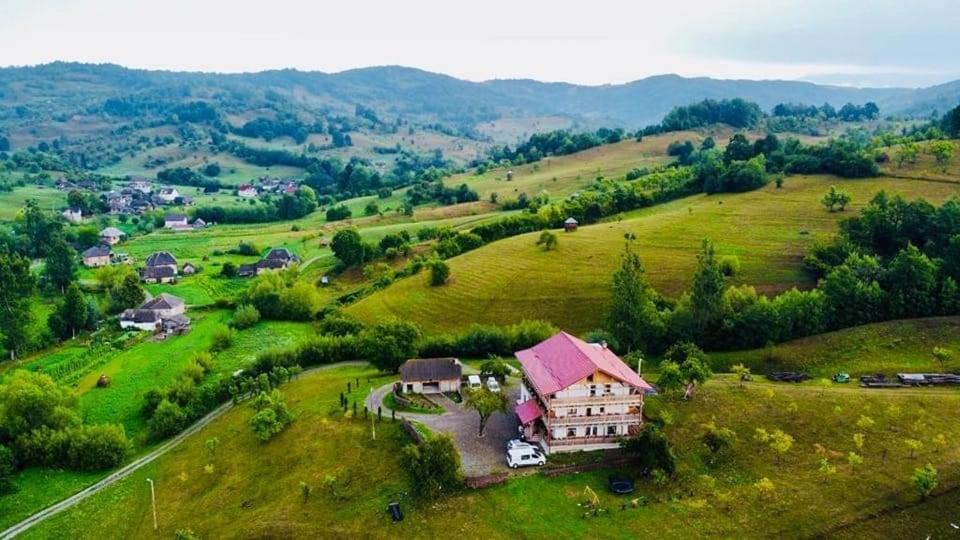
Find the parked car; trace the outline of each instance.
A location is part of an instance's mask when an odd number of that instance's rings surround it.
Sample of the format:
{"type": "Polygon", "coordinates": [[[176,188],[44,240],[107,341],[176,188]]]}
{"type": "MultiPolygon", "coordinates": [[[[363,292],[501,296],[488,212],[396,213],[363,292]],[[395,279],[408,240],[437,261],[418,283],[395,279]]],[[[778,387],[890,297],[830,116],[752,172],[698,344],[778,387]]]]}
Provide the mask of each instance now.
{"type": "Polygon", "coordinates": [[[494,377],[489,377],[486,382],[486,385],[489,391],[494,392],[500,392],[500,387],[497,381],[494,377]]]}
{"type": "Polygon", "coordinates": [[[542,466],[546,463],[546,459],[545,455],[530,447],[521,447],[513,449],[507,451],[507,465],[511,468],[515,469],[524,466],[542,466]]]}
{"type": "Polygon", "coordinates": [[[538,452],[540,452],[540,448],[536,445],[519,439],[512,439],[507,442],[506,447],[508,451],[512,449],[521,448],[532,448],[538,452]]]}
{"type": "Polygon", "coordinates": [[[477,375],[468,375],[467,385],[469,389],[478,389],[482,387],[481,378],[477,375]]]}

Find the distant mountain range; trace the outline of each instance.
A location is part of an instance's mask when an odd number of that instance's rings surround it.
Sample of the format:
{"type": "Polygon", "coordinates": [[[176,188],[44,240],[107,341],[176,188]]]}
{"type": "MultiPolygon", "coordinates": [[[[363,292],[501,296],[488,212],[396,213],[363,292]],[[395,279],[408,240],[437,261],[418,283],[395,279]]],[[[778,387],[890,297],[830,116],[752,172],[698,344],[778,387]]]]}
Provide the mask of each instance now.
{"type": "Polygon", "coordinates": [[[848,103],[877,102],[883,114],[924,116],[935,110],[942,112],[960,103],[960,80],[923,89],[893,88],[854,88],[795,81],[765,80],[724,80],[661,75],[617,85],[589,86],[528,80],[494,80],[477,83],[411,68],[391,66],[357,69],[337,73],[307,72],[287,69],[244,74],[222,74],[135,70],[113,65],[56,63],[37,66],[0,69],[0,108],[21,106],[39,112],[93,106],[108,98],[152,91],[180,93],[187,99],[193,88],[202,87],[209,91],[237,92],[256,90],[273,92],[303,106],[352,112],[360,104],[386,116],[396,114],[417,121],[442,121],[467,125],[496,118],[564,115],[588,125],[602,125],[634,128],[658,122],[674,107],[710,98],[715,99],[739,97],[758,103],[765,111],[782,102],[841,105],[848,103]]]}

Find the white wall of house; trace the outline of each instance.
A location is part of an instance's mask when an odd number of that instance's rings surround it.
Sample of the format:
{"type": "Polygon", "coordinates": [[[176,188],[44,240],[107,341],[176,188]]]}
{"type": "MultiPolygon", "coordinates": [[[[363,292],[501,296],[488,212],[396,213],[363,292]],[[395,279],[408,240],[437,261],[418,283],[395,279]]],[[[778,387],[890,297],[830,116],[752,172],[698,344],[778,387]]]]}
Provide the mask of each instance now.
{"type": "Polygon", "coordinates": [[[110,261],[110,256],[104,256],[102,257],[88,257],[83,259],[84,266],[89,267],[99,267],[109,265],[110,261]]]}
{"type": "Polygon", "coordinates": [[[147,323],[139,323],[132,321],[127,321],[121,320],[120,323],[121,328],[126,329],[134,328],[138,330],[145,331],[155,331],[157,328],[159,323],[155,322],[147,323]]]}
{"type": "Polygon", "coordinates": [[[402,391],[405,393],[436,393],[438,388],[440,392],[457,392],[460,388],[460,379],[448,379],[450,380],[432,381],[402,381],[402,391]],[[434,385],[429,383],[437,383],[434,385]],[[424,391],[426,385],[426,392],[424,391]]]}

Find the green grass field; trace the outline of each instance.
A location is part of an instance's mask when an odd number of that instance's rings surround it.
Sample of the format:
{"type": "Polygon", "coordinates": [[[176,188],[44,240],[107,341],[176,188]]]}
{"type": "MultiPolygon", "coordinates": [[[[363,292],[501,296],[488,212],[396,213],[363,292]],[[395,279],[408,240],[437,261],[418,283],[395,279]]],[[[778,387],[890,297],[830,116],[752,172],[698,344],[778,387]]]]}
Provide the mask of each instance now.
{"type": "Polygon", "coordinates": [[[58,191],[57,189],[43,186],[26,186],[14,188],[11,192],[0,192],[0,221],[13,221],[24,206],[27,200],[35,199],[41,208],[59,213],[60,209],[66,205],[66,193],[58,191]]]}
{"type": "Polygon", "coordinates": [[[625,232],[637,235],[636,247],[652,285],[665,296],[677,296],[687,288],[692,276],[701,239],[712,238],[720,255],[737,255],[743,268],[734,281],[754,285],[759,291],[770,293],[814,284],[802,269],[802,258],[814,241],[835,233],[838,220],[855,214],[879,190],[938,202],[960,193],[956,185],[939,182],[889,178],[850,180],[821,176],[789,177],[781,190],[771,186],[743,194],[698,195],[630,213],[621,219],[583,227],[573,233],[559,233],[559,248],[547,253],[535,245],[539,232],[498,241],[450,260],[451,282],[441,287],[428,287],[423,274],[399,281],[350,307],[349,311],[365,321],[379,320],[386,314],[416,322],[429,332],[462,329],[472,323],[505,324],[527,319],[545,319],[571,331],[585,331],[599,326],[606,308],[610,276],[618,264],[625,232]],[[832,183],[850,192],[854,203],[846,212],[829,213],[819,202],[832,183]]]}
{"type": "MultiPolygon", "coordinates": [[[[195,353],[207,350],[214,330],[229,321],[229,312],[189,310],[193,322],[191,332],[162,341],[143,339],[122,350],[99,350],[76,371],[67,372],[65,383],[75,383],[82,416],[89,423],[121,423],[134,445],[134,456],[150,449],[156,443],[148,439],[147,427],[140,411],[146,390],[171,384],[189,363],[195,353]],[[96,381],[102,373],[111,378],[111,385],[107,388],[96,388],[96,381]]],[[[63,498],[107,474],[106,472],[82,473],[41,468],[31,468],[19,472],[16,481],[19,487],[17,492],[0,497],[0,528],[11,524],[63,498]]],[[[313,328],[309,323],[279,322],[260,322],[250,329],[236,332],[233,347],[214,355],[213,377],[228,374],[251,363],[259,352],[267,348],[288,346],[313,334],[313,328]]],[[[83,355],[88,347],[68,345],[27,361],[20,366],[52,373],[56,367],[83,355]]]]}
{"type": "MultiPolygon", "coordinates": [[[[716,353],[710,354],[714,369],[727,371],[731,365],[742,363],[757,373],[776,371],[805,371],[815,377],[829,377],[840,371],[847,372],[854,376],[877,373],[893,374],[899,372],[942,372],[943,368],[931,355],[934,345],[953,351],[960,351],[960,317],[940,317],[923,319],[903,320],[871,324],[800,339],[776,345],[770,348],[745,351],[716,353]]],[[[945,366],[948,372],[960,371],[960,357],[945,366]]]]}
{"type": "MultiPolygon", "coordinates": [[[[647,401],[651,416],[671,418],[667,430],[678,457],[678,474],[663,486],[640,480],[637,493],[649,502],[644,507],[620,510],[621,499],[605,492],[606,471],[548,478],[538,474],[515,477],[503,486],[456,493],[436,503],[421,504],[402,495],[407,485],[399,464],[399,447],[406,442],[396,425],[387,420],[378,425],[376,442],[371,439],[370,423],[345,418],[335,404],[347,380],[373,374],[369,369],[350,367],[305,375],[282,389],[297,420],[268,444],[256,441],[246,423],[252,412],[248,405],[239,407],[131,477],[27,532],[26,538],[51,538],[66,530],[77,536],[97,535],[120,538],[153,537],[147,477],[156,480],[160,536],[170,537],[177,529],[189,529],[202,537],[316,536],[433,537],[454,533],[471,537],[523,538],[572,537],[617,538],[654,534],[672,538],[699,536],[740,537],[809,537],[913,504],[917,498],[908,482],[913,468],[929,462],[939,467],[941,487],[928,504],[937,504],[939,494],[960,483],[959,429],[953,415],[960,407],[960,391],[871,392],[838,385],[824,390],[811,385],[783,385],[754,382],[741,390],[730,376],[719,377],[700,390],[692,401],[656,398],[647,401]],[[708,466],[699,425],[711,420],[738,433],[732,452],[708,466]],[[795,445],[778,460],[768,448],[752,439],[757,427],[783,430],[794,437],[795,445]],[[846,453],[855,449],[852,434],[865,430],[864,465],[855,471],[846,462],[846,453]],[[590,486],[608,511],[595,518],[583,518],[584,489],[590,486]],[[390,500],[401,500],[407,518],[392,525],[383,509],[390,500]],[[908,436],[927,443],[913,456],[901,441],[908,436]],[[202,441],[216,436],[221,442],[216,454],[209,458],[202,441]],[[939,432],[946,435],[949,445],[938,450],[928,441],[939,432]],[[765,495],[754,486],[762,478],[768,478],[775,488],[765,495]],[[855,425],[861,416],[870,416],[877,424],[864,430],[855,425]],[[837,468],[829,478],[819,471],[822,458],[837,468]],[[308,501],[300,498],[300,481],[314,488],[308,501]],[[894,420],[885,413],[889,404],[896,404],[902,413],[894,420]]],[[[940,523],[922,521],[912,526],[921,537],[940,523]]],[[[868,523],[861,533],[870,537],[884,530],[868,523]]]]}

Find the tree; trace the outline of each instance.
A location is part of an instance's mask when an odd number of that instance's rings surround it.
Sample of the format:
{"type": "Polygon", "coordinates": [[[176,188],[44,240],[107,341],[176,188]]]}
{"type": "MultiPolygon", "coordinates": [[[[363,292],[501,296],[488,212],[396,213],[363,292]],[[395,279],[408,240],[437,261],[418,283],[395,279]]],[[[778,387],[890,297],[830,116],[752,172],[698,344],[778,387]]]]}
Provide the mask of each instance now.
{"type": "Polygon", "coordinates": [[[611,303],[606,320],[606,326],[616,339],[621,347],[625,348],[628,352],[634,349],[650,349],[663,335],[665,327],[654,302],[655,294],[648,284],[644,275],[645,271],[639,257],[632,249],[631,240],[628,238],[621,256],[621,267],[614,273],[610,287],[611,303]]]}
{"type": "Polygon", "coordinates": [[[952,158],[954,154],[954,147],[951,141],[939,140],[941,141],[934,141],[929,143],[927,147],[928,152],[933,155],[938,165],[942,167],[944,172],[946,172],[948,163],[952,158]]]}
{"type": "Polygon", "coordinates": [[[0,253],[0,332],[3,338],[3,346],[8,350],[11,359],[15,359],[17,353],[24,350],[28,345],[29,337],[26,331],[31,322],[30,297],[33,293],[35,288],[35,280],[29,268],[29,260],[17,254],[0,253]]]}
{"type": "Polygon", "coordinates": [[[919,146],[913,142],[905,142],[899,146],[895,154],[895,158],[898,164],[898,167],[902,167],[904,163],[915,163],[919,153],[919,146]]]}
{"type": "Polygon", "coordinates": [[[425,440],[418,445],[408,444],[403,448],[401,458],[402,466],[409,476],[412,491],[415,496],[428,500],[434,499],[457,488],[462,482],[460,470],[461,462],[459,454],[453,440],[449,434],[443,433],[425,440]]]}
{"type": "Polygon", "coordinates": [[[163,398],[157,406],[152,415],[148,423],[151,433],[155,438],[160,439],[168,437],[180,432],[186,427],[188,420],[187,413],[177,404],[165,398],[163,398]]]}
{"type": "Polygon", "coordinates": [[[910,450],[909,456],[911,459],[915,457],[916,453],[917,452],[922,449],[923,445],[922,441],[916,439],[906,438],[903,441],[905,446],[910,450]]]}
{"type": "Polygon", "coordinates": [[[691,296],[691,308],[697,329],[702,332],[715,327],[722,318],[724,284],[722,271],[716,259],[713,243],[705,238],[702,243],[701,251],[697,257],[697,267],[694,277],[691,296]]]}
{"type": "Polygon", "coordinates": [[[450,274],[450,268],[448,264],[441,259],[436,258],[429,261],[428,264],[430,271],[430,275],[429,282],[431,286],[439,286],[444,284],[448,281],[450,274]]]}
{"type": "Polygon", "coordinates": [[[260,319],[260,314],[254,305],[246,304],[241,304],[236,308],[231,324],[234,327],[238,329],[243,329],[248,328],[256,324],[260,319]]]}
{"type": "Polygon", "coordinates": [[[334,254],[346,267],[350,267],[362,264],[372,259],[375,251],[374,247],[364,242],[358,232],[353,229],[344,229],[337,232],[334,236],[331,242],[331,248],[334,254]]]}
{"type": "Polygon", "coordinates": [[[76,278],[77,269],[76,258],[77,254],[61,237],[57,237],[49,248],[45,261],[44,276],[46,283],[53,289],[63,293],[68,285],[76,278]]]}
{"type": "Polygon", "coordinates": [[[863,458],[861,455],[854,452],[848,452],[847,460],[850,466],[854,470],[863,464],[863,458]]]}
{"type": "Polygon", "coordinates": [[[675,362],[669,361],[663,361],[659,367],[659,374],[656,385],[660,392],[667,393],[675,392],[681,389],[684,381],[679,365],[675,362]]]}
{"type": "Polygon", "coordinates": [[[941,368],[941,372],[946,372],[946,365],[952,361],[953,355],[952,351],[941,347],[934,347],[932,354],[935,360],[939,363],[941,368]]]}
{"type": "Polygon", "coordinates": [[[837,471],[836,466],[833,465],[825,458],[820,461],[819,471],[824,477],[825,482],[830,476],[835,475],[837,471]]]}
{"type": "Polygon", "coordinates": [[[266,442],[282,431],[293,419],[279,391],[275,389],[269,394],[262,390],[254,402],[255,407],[259,410],[250,418],[248,422],[252,430],[260,441],[266,442]]]}
{"type": "Polygon", "coordinates": [[[730,448],[735,444],[737,437],[736,432],[728,428],[718,427],[713,420],[701,426],[704,430],[701,440],[711,454],[710,461],[712,465],[718,456],[730,448]]]}
{"type": "Polygon", "coordinates": [[[921,500],[925,500],[936,488],[939,482],[937,469],[928,463],[924,467],[915,469],[912,480],[915,488],[920,495],[921,500]]]}
{"type": "Polygon", "coordinates": [[[488,374],[503,382],[511,373],[511,369],[509,365],[500,358],[492,358],[485,361],[480,365],[480,372],[483,374],[488,374]]]}
{"type": "Polygon", "coordinates": [[[417,352],[417,341],[420,336],[420,329],[413,324],[402,320],[394,320],[365,328],[360,334],[361,349],[369,362],[380,370],[386,372],[397,373],[401,364],[408,359],[414,357],[417,352]]]}
{"type": "Polygon", "coordinates": [[[494,412],[506,413],[508,402],[506,396],[503,392],[493,392],[486,388],[481,388],[468,391],[464,405],[465,408],[475,410],[479,416],[479,424],[478,437],[482,437],[487,422],[494,412]]]}
{"type": "Polygon", "coordinates": [[[645,471],[661,470],[668,476],[673,474],[676,469],[676,459],[665,433],[653,424],[647,424],[638,435],[623,440],[620,445],[626,453],[634,457],[637,467],[645,471]]]}
{"type": "Polygon", "coordinates": [[[750,368],[741,363],[731,366],[731,372],[737,376],[739,383],[739,385],[742,389],[744,382],[751,380],[751,372],[750,368]]]}
{"type": "Polygon", "coordinates": [[[5,438],[14,440],[35,430],[46,429],[57,431],[79,423],[79,418],[75,412],[77,400],[71,389],[57,384],[48,375],[25,370],[14,370],[0,385],[0,424],[5,438]]]}
{"type": "Polygon", "coordinates": [[[16,463],[14,453],[6,446],[0,444],[0,495],[9,493],[15,491],[15,486],[13,481],[16,463]]]}
{"type": "Polygon", "coordinates": [[[834,186],[831,185],[828,192],[822,200],[822,204],[831,212],[838,210],[843,211],[853,198],[846,192],[838,189],[834,186]]]}
{"type": "Polygon", "coordinates": [[[210,177],[215,177],[221,175],[221,168],[218,162],[210,162],[204,167],[203,172],[204,175],[210,177]]]}
{"type": "Polygon", "coordinates": [[[769,432],[761,428],[757,428],[754,439],[761,443],[767,444],[775,453],[777,458],[776,462],[779,466],[781,462],[781,457],[787,453],[792,448],[794,441],[793,437],[779,429],[769,432]]]}
{"type": "Polygon", "coordinates": [[[129,273],[123,276],[122,280],[109,290],[110,310],[115,313],[131,308],[136,307],[143,303],[146,297],[145,292],[138,278],[135,274],[129,273]]]}
{"type": "Polygon", "coordinates": [[[230,278],[236,277],[238,273],[238,268],[236,264],[232,262],[225,262],[221,268],[220,276],[230,278]]]}
{"type": "Polygon", "coordinates": [[[84,296],[77,283],[73,282],[68,286],[62,301],[58,303],[56,310],[48,317],[48,326],[60,339],[74,338],[78,331],[95,329],[96,323],[96,312],[84,296]]]}
{"type": "Polygon", "coordinates": [[[535,245],[541,246],[545,251],[550,251],[557,248],[558,244],[558,240],[556,234],[550,231],[542,231],[535,245]]]}

